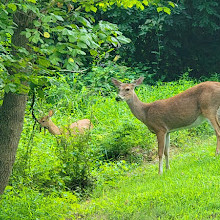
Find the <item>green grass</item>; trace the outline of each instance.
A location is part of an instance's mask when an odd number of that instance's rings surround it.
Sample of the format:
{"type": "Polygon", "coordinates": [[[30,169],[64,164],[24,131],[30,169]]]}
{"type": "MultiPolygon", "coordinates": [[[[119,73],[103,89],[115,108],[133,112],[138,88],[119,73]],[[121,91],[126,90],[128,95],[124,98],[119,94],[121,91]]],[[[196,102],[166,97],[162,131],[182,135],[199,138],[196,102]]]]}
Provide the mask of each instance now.
{"type": "Polygon", "coordinates": [[[6,191],[0,203],[0,220],[11,219],[15,220],[26,219],[58,220],[65,219],[105,219],[109,220],[114,219],[134,220],[157,219],[220,219],[220,183],[219,179],[220,173],[220,158],[215,156],[216,139],[214,135],[201,138],[191,137],[183,147],[172,149],[170,162],[171,168],[169,171],[164,171],[163,175],[158,175],[158,162],[145,163],[141,166],[136,166],[129,165],[125,162],[110,163],[101,165],[96,171],[97,184],[92,193],[86,200],[80,202],[80,200],[70,192],[66,192],[60,193],[56,192],[44,193],[29,187],[25,187],[25,183],[18,189],[11,187],[7,187],[6,191]]]}
{"type": "Polygon", "coordinates": [[[77,198],[72,193],[66,192],[62,194],[52,193],[50,195],[46,195],[43,193],[30,188],[24,187],[20,190],[13,189],[13,187],[7,187],[5,193],[0,201],[0,220],[35,220],[39,219],[42,220],[58,220],[72,218],[74,219],[74,215],[75,214],[71,213],[72,207],[77,206],[77,198]]]}
{"type": "Polygon", "coordinates": [[[99,190],[94,192],[92,199],[83,203],[78,211],[80,215],[84,216],[84,219],[211,219],[220,219],[220,182],[219,178],[220,174],[220,158],[214,156],[215,148],[215,137],[214,136],[206,140],[201,140],[197,139],[189,142],[191,146],[184,147],[180,152],[171,159],[171,170],[164,172],[161,176],[157,174],[158,164],[146,164],[130,172],[125,176],[118,178],[112,183],[104,184],[99,190]]]}
{"type": "MultiPolygon", "coordinates": [[[[50,103],[37,101],[35,109],[40,109],[47,113],[51,108],[56,111],[52,120],[60,126],[84,118],[91,118],[94,125],[88,140],[68,140],[61,145],[57,144],[57,139],[47,132],[34,131],[34,138],[30,141],[33,123],[30,114],[26,115],[24,127],[18,149],[15,163],[9,184],[0,202],[0,220],[11,219],[15,220],[26,219],[43,219],[47,220],[74,219],[185,219],[220,219],[219,184],[219,176],[220,158],[214,156],[216,141],[213,131],[207,123],[197,128],[172,133],[171,138],[171,170],[165,171],[162,176],[158,176],[158,164],[156,154],[157,148],[156,137],[146,127],[132,115],[126,103],[115,101],[116,92],[112,92],[110,96],[104,97],[100,94],[95,94],[85,87],[81,92],[77,92],[68,87],[64,81],[64,85],[52,86],[47,97],[50,103]],[[76,183],[80,182],[84,184],[88,179],[89,184],[91,180],[92,188],[81,189],[76,183]],[[153,161],[149,162],[150,157],[153,161]]],[[[192,81],[181,80],[177,82],[166,83],[155,86],[143,86],[136,89],[138,95],[142,101],[150,102],[172,96],[192,86],[192,81]]],[[[42,115],[36,111],[38,118],[42,115]]]]}

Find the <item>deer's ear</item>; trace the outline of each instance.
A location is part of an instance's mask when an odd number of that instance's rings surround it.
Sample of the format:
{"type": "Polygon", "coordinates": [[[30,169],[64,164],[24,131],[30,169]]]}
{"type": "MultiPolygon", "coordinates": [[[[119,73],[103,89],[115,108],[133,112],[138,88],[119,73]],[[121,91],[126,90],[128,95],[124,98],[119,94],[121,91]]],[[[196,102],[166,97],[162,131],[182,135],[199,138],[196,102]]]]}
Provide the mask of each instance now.
{"type": "Polygon", "coordinates": [[[53,110],[49,110],[48,116],[51,117],[52,117],[53,113],[54,114],[53,110]]]}
{"type": "Polygon", "coordinates": [[[117,87],[120,87],[122,83],[122,82],[119,81],[114,78],[111,78],[112,83],[117,87]]]}
{"type": "Polygon", "coordinates": [[[140,77],[140,78],[136,80],[131,84],[135,84],[133,85],[138,86],[143,82],[144,78],[145,77],[140,77]]]}

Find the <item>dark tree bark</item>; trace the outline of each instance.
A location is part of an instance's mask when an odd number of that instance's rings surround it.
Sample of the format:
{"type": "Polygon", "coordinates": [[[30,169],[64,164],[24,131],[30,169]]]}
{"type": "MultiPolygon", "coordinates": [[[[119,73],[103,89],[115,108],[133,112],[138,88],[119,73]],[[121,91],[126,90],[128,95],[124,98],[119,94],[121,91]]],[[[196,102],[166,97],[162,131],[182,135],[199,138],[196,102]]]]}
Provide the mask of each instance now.
{"type": "MultiPolygon", "coordinates": [[[[4,94],[3,103],[0,109],[0,194],[3,194],[5,187],[7,186],[14,162],[15,161],[16,153],[22,131],[25,112],[26,103],[27,95],[25,94],[17,94],[9,92],[4,94]]],[[[13,22],[17,24],[13,37],[12,35],[12,42],[15,46],[24,47],[28,50],[28,41],[24,35],[21,35],[21,31],[24,31],[26,28],[31,26],[31,18],[30,14],[25,14],[19,11],[17,11],[14,16],[13,22]]],[[[19,71],[26,71],[18,69],[16,71],[13,67],[8,69],[9,74],[13,74],[19,71]]],[[[17,57],[16,51],[12,53],[17,57]]]]}
{"type": "Polygon", "coordinates": [[[15,160],[16,152],[20,137],[23,125],[24,116],[26,103],[26,95],[21,95],[10,93],[6,93],[4,97],[3,104],[1,108],[0,117],[0,195],[4,192],[5,187],[7,186],[8,182],[12,169],[15,160]]]}

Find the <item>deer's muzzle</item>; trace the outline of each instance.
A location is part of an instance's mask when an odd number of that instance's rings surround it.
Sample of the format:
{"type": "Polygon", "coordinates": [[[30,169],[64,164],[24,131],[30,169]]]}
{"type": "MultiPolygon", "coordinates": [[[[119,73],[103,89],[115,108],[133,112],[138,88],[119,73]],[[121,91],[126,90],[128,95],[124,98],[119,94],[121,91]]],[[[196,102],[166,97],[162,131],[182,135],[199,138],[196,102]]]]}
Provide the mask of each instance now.
{"type": "Polygon", "coordinates": [[[114,99],[118,102],[119,101],[122,101],[122,98],[119,96],[118,96],[114,99]]]}

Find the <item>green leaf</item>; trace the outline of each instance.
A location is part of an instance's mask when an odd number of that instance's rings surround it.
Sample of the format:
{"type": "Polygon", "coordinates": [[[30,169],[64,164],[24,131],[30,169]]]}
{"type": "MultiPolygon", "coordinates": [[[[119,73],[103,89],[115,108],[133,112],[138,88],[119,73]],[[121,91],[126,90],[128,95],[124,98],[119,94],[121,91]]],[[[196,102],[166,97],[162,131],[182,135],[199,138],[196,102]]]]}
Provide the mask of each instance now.
{"type": "Polygon", "coordinates": [[[69,61],[66,66],[67,69],[70,70],[78,70],[79,68],[79,66],[74,62],[69,63],[69,61]]]}
{"type": "Polygon", "coordinates": [[[27,0],[27,1],[32,3],[36,3],[36,0],[27,0]]]}
{"type": "Polygon", "coordinates": [[[50,62],[54,65],[58,65],[58,63],[62,61],[57,55],[55,52],[54,54],[53,54],[50,56],[49,57],[50,62]]]}
{"type": "Polygon", "coordinates": [[[90,10],[96,13],[97,9],[97,8],[92,5],[90,8],[90,10]]]}
{"type": "Polygon", "coordinates": [[[38,42],[40,39],[40,35],[39,34],[35,34],[32,39],[31,41],[34,43],[38,43],[38,42]]]}
{"type": "Polygon", "coordinates": [[[114,37],[110,36],[112,37],[108,37],[108,41],[109,39],[111,43],[112,42],[113,45],[116,46],[119,44],[118,40],[114,37]]]}
{"type": "Polygon", "coordinates": [[[78,38],[76,37],[78,36],[70,35],[68,37],[70,42],[72,43],[76,42],[78,38]]]}
{"type": "Polygon", "coordinates": [[[157,10],[157,12],[159,12],[163,11],[163,7],[158,7],[157,10]]]}
{"type": "Polygon", "coordinates": [[[173,2],[169,1],[169,5],[174,8],[175,6],[175,4],[173,2]]]}
{"type": "Polygon", "coordinates": [[[103,40],[105,40],[107,36],[103,33],[98,33],[99,38],[103,40]]]}
{"type": "Polygon", "coordinates": [[[60,21],[64,21],[63,17],[58,15],[54,15],[55,18],[60,21]]]}
{"type": "Polygon", "coordinates": [[[78,43],[77,41],[77,46],[80,48],[85,48],[83,49],[87,48],[87,44],[84,43],[80,41],[78,43]]]}
{"type": "Polygon", "coordinates": [[[12,27],[10,25],[6,30],[5,28],[5,32],[9,33],[11,35],[15,34],[14,33],[14,31],[12,27]]]}
{"type": "Polygon", "coordinates": [[[143,4],[142,4],[139,2],[137,2],[136,5],[136,7],[142,9],[140,10],[144,10],[144,8],[143,4]]]}
{"type": "Polygon", "coordinates": [[[85,55],[87,54],[83,51],[79,49],[73,49],[72,52],[73,57],[75,57],[77,55],[85,55]]]}
{"type": "Polygon", "coordinates": [[[44,97],[44,91],[40,89],[37,89],[38,96],[43,99],[44,97]]]}
{"type": "Polygon", "coordinates": [[[13,93],[17,91],[16,87],[18,87],[16,85],[12,83],[7,83],[9,84],[6,84],[4,89],[6,93],[7,92],[8,94],[9,91],[13,92],[13,93]]]}
{"type": "Polygon", "coordinates": [[[90,39],[91,40],[89,35],[88,34],[86,35],[80,36],[79,39],[80,40],[82,41],[89,46],[91,45],[90,39]]]}
{"type": "Polygon", "coordinates": [[[88,20],[81,16],[77,16],[76,19],[85,26],[91,28],[92,28],[92,26],[88,20]]]}
{"type": "Polygon", "coordinates": [[[41,66],[48,67],[50,66],[50,61],[45,58],[40,58],[39,57],[38,62],[41,66]]]}
{"type": "Polygon", "coordinates": [[[24,53],[27,57],[29,55],[29,51],[28,50],[24,48],[21,48],[17,50],[21,53],[24,53]]]}
{"type": "Polygon", "coordinates": [[[46,23],[51,21],[52,17],[50,16],[44,16],[42,19],[42,21],[46,23]]]}
{"type": "Polygon", "coordinates": [[[171,9],[167,7],[164,7],[163,9],[165,13],[169,14],[170,16],[171,12],[171,9]]]}
{"type": "Polygon", "coordinates": [[[32,23],[34,23],[35,27],[40,27],[41,25],[42,24],[38,21],[36,20],[32,23]]]}
{"type": "Polygon", "coordinates": [[[147,6],[149,5],[149,4],[148,0],[143,0],[143,4],[147,6]]]}
{"type": "Polygon", "coordinates": [[[30,32],[26,32],[25,36],[27,37],[25,38],[30,38],[31,37],[31,33],[30,32]]]}
{"type": "Polygon", "coordinates": [[[62,31],[62,34],[65,35],[69,35],[68,29],[64,28],[62,31]]]}
{"type": "Polygon", "coordinates": [[[90,54],[93,56],[97,56],[98,52],[97,51],[92,49],[91,51],[90,49],[90,54]]]}
{"type": "Polygon", "coordinates": [[[126,44],[131,42],[131,40],[130,39],[125,37],[121,35],[122,36],[118,36],[117,39],[118,39],[120,43],[126,44]]]}
{"type": "Polygon", "coordinates": [[[14,11],[18,10],[17,9],[17,7],[14,3],[10,3],[6,6],[9,6],[7,7],[14,11]]]}

